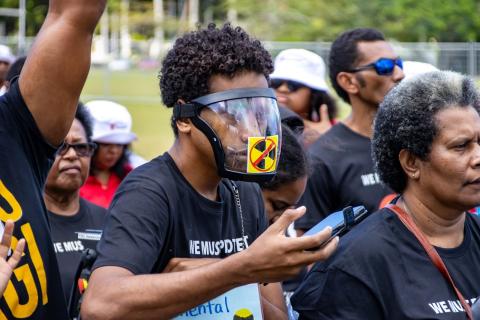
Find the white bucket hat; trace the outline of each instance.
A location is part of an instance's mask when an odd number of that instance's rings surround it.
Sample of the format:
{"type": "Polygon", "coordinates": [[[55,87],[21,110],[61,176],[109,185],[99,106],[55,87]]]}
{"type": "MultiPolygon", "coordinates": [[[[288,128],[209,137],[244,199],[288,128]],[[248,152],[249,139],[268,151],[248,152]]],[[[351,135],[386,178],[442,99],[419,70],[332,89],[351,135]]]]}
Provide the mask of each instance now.
{"type": "Polygon", "coordinates": [[[105,100],[94,100],[85,104],[85,105],[93,119],[93,133],[92,140],[99,143],[116,144],[121,144],[126,145],[137,139],[137,135],[131,132],[132,120],[131,115],[125,107],[117,103],[105,100]]]}
{"type": "Polygon", "coordinates": [[[439,69],[432,65],[428,63],[421,62],[415,61],[404,61],[403,64],[403,70],[405,78],[405,79],[410,78],[414,76],[432,71],[438,71],[439,69]]]}
{"type": "Polygon", "coordinates": [[[9,64],[13,63],[15,59],[15,57],[12,53],[10,48],[9,47],[4,45],[0,45],[0,61],[3,61],[8,63],[9,64]]]}
{"type": "Polygon", "coordinates": [[[310,88],[328,92],[329,89],[325,80],[326,72],[326,65],[322,58],[318,55],[310,51],[303,49],[288,49],[280,52],[275,59],[274,66],[275,67],[274,71],[270,76],[271,79],[279,79],[295,81],[301,83],[310,88]]]}

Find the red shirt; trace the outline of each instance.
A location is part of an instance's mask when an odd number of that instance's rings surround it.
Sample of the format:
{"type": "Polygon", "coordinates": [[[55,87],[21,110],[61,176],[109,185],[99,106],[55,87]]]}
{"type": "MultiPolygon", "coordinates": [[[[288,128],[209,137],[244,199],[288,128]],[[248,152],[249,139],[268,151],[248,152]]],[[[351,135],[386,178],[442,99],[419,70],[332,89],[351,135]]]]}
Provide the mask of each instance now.
{"type": "Polygon", "coordinates": [[[88,177],[85,183],[80,190],[80,196],[85,199],[93,203],[102,207],[107,208],[112,200],[114,195],[117,188],[120,184],[122,180],[118,176],[112,172],[110,175],[106,186],[104,186],[99,182],[95,176],[91,175],[88,177]]]}

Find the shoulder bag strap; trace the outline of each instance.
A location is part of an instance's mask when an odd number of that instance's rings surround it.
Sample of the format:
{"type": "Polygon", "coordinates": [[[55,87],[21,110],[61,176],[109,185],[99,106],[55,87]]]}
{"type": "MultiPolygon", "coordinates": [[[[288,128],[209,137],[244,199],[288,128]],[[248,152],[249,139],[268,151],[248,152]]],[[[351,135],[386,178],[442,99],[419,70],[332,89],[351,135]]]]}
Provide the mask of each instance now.
{"type": "Polygon", "coordinates": [[[412,232],[423,247],[433,263],[438,269],[444,277],[451,285],[455,291],[457,296],[461,303],[467,315],[468,319],[473,320],[471,308],[468,304],[463,296],[459,290],[456,286],[447,269],[443,261],[436,250],[428,241],[424,235],[421,231],[416,225],[408,213],[398,206],[394,204],[388,204],[387,208],[394,212],[397,216],[407,228],[412,232]]]}

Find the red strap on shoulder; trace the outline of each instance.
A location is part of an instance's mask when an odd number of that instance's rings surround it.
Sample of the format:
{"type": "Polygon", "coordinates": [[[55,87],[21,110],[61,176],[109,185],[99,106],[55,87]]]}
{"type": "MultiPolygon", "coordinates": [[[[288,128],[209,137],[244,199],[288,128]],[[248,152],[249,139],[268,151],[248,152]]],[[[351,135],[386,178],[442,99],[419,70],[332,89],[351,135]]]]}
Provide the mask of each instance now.
{"type": "Polygon", "coordinates": [[[398,206],[394,204],[388,204],[386,207],[395,213],[405,226],[412,232],[423,247],[433,263],[438,269],[444,277],[451,285],[455,291],[457,296],[461,303],[467,315],[468,319],[473,320],[472,312],[470,307],[461,293],[455,285],[453,280],[450,275],[443,261],[436,250],[428,241],[420,229],[416,225],[408,213],[398,206]]]}

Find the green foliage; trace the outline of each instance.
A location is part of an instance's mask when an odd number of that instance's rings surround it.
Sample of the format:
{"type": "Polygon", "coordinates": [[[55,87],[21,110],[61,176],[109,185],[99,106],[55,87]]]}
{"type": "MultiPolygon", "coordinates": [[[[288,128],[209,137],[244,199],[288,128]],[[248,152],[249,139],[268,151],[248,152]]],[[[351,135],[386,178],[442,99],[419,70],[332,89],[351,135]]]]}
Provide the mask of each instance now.
{"type": "Polygon", "coordinates": [[[324,0],[226,0],[222,3],[229,8],[237,10],[240,24],[245,25],[248,30],[268,40],[293,41],[331,41],[341,32],[348,29],[358,27],[374,27],[380,29],[389,37],[408,42],[434,40],[441,41],[479,41],[478,30],[480,26],[480,2],[475,0],[344,0],[328,1],[324,0]]]}
{"type": "MultiPolygon", "coordinates": [[[[470,41],[479,41],[480,17],[480,0],[339,0],[333,1],[317,0],[200,0],[200,16],[204,24],[211,20],[221,23],[229,17],[237,17],[234,22],[245,27],[248,31],[265,40],[292,41],[331,41],[340,33],[347,29],[362,26],[379,28],[390,38],[408,42],[436,40],[449,42],[470,41]]],[[[154,24],[152,13],[152,0],[130,0],[130,28],[137,39],[153,36],[154,24]]],[[[181,11],[187,0],[164,0],[165,16],[163,24],[167,38],[174,37],[188,28],[185,20],[180,20],[181,11]]],[[[48,0],[27,0],[27,36],[34,36],[38,31],[47,11],[48,0]]],[[[16,18],[5,18],[7,34],[14,34],[19,26],[16,18]]],[[[107,10],[111,13],[119,13],[122,0],[109,0],[107,10]]],[[[1,0],[1,7],[18,7],[18,0],[1,0]]]]}
{"type": "MultiPolygon", "coordinates": [[[[26,32],[27,36],[33,36],[37,34],[44,19],[48,9],[48,0],[26,0],[26,22],[27,20],[26,28],[26,32]]],[[[14,34],[18,32],[18,19],[13,17],[0,17],[6,20],[6,30],[7,34],[14,34]]],[[[19,0],[2,0],[0,3],[0,7],[9,8],[19,8],[19,0]]]]}

